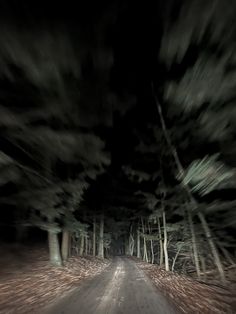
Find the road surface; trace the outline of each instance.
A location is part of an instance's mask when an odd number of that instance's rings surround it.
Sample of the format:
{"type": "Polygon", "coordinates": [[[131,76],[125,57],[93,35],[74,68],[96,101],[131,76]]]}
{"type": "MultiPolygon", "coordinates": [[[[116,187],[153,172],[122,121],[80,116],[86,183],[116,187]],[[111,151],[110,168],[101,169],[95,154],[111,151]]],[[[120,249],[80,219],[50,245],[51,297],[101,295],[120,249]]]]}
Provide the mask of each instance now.
{"type": "Polygon", "coordinates": [[[44,313],[51,314],[124,314],[167,314],[178,313],[176,311],[153,285],[143,272],[142,270],[138,269],[135,263],[129,259],[117,257],[112,264],[104,272],[97,276],[82,283],[80,287],[75,290],[69,295],[54,305],[44,313]]]}

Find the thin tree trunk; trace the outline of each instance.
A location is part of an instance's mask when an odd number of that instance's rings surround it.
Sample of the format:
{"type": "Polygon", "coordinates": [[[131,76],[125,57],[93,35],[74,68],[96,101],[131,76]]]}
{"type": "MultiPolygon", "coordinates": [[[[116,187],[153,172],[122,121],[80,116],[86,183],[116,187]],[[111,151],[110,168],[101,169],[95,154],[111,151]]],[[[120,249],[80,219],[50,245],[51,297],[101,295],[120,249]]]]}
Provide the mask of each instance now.
{"type": "MultiPolygon", "coordinates": [[[[151,238],[150,242],[151,250],[151,262],[153,265],[154,261],[154,252],[153,245],[153,241],[151,238]]],[[[149,233],[151,236],[151,229],[150,224],[148,224],[149,229],[149,233]]]]}
{"type": "Polygon", "coordinates": [[[191,235],[192,239],[193,250],[195,265],[196,269],[197,277],[200,278],[200,271],[199,256],[197,247],[195,231],[192,218],[192,214],[191,214],[190,210],[187,210],[188,220],[190,228],[191,235]]]}
{"type": "MultiPolygon", "coordinates": [[[[198,212],[198,216],[203,228],[213,255],[215,263],[218,269],[220,277],[222,282],[225,283],[225,276],[221,261],[218,252],[217,248],[211,236],[211,233],[207,223],[204,216],[201,212],[198,212]]],[[[181,163],[176,149],[172,144],[170,137],[166,128],[165,122],[162,114],[162,110],[157,98],[155,94],[154,94],[156,103],[160,118],[163,131],[164,134],[167,142],[173,155],[180,177],[183,178],[185,172],[183,167],[181,163]]],[[[189,197],[190,201],[195,209],[199,206],[197,202],[193,196],[191,191],[188,185],[183,185],[183,183],[182,182],[183,187],[187,193],[189,197]]],[[[154,89],[153,92],[154,93],[154,89]]]]}
{"type": "Polygon", "coordinates": [[[61,252],[63,261],[66,261],[68,259],[69,249],[69,232],[67,230],[63,230],[62,237],[62,245],[61,252]]]}
{"type": "Polygon", "coordinates": [[[85,236],[85,254],[87,257],[88,253],[88,236],[89,235],[85,236]]]}
{"type": "Polygon", "coordinates": [[[79,255],[82,256],[84,252],[84,238],[85,238],[83,233],[82,232],[81,237],[80,248],[79,255]]]}
{"type": "Polygon", "coordinates": [[[102,214],[100,217],[100,226],[99,239],[98,256],[99,257],[104,258],[104,217],[102,214]]]}
{"type": "Polygon", "coordinates": [[[88,255],[91,255],[91,240],[89,237],[88,242],[88,255]]]}
{"type": "Polygon", "coordinates": [[[204,215],[200,212],[198,212],[198,216],[202,224],[207,239],[213,255],[215,263],[218,269],[220,276],[222,282],[225,282],[225,275],[222,263],[221,262],[217,248],[212,238],[210,230],[206,220],[205,219],[204,215]]]}
{"type": "Polygon", "coordinates": [[[69,233],[68,248],[68,257],[71,257],[72,253],[72,237],[70,233],[69,233]]]}
{"type": "Polygon", "coordinates": [[[160,219],[159,217],[157,218],[158,224],[159,239],[160,247],[160,257],[159,255],[160,259],[160,266],[162,266],[163,262],[163,248],[162,235],[160,223],[160,219]]]}
{"type": "Polygon", "coordinates": [[[138,228],[137,231],[137,258],[140,258],[140,233],[138,228]]]}
{"type": "Polygon", "coordinates": [[[163,220],[164,236],[164,242],[163,244],[164,248],[165,264],[165,270],[168,271],[169,271],[169,264],[168,255],[167,242],[168,238],[167,236],[166,221],[165,210],[163,210],[162,217],[163,215],[163,220]]]}
{"type": "Polygon", "coordinates": [[[134,246],[134,239],[132,233],[130,233],[129,240],[129,255],[132,256],[133,256],[134,246]]]}
{"type": "Polygon", "coordinates": [[[172,268],[171,270],[174,271],[174,267],[178,256],[181,250],[182,246],[183,245],[180,245],[175,256],[173,261],[172,268]]]}
{"type": "Polygon", "coordinates": [[[58,234],[54,232],[49,230],[48,233],[49,252],[50,259],[50,263],[55,266],[62,266],[62,261],[60,251],[58,238],[58,234]]]}
{"type": "Polygon", "coordinates": [[[146,244],[145,231],[143,220],[143,218],[141,218],[142,227],[143,235],[143,260],[147,262],[148,262],[147,248],[146,244]]]}
{"type": "Polygon", "coordinates": [[[200,259],[202,268],[203,278],[205,281],[206,277],[206,267],[205,260],[203,255],[200,255],[200,259]]]}
{"type": "Polygon", "coordinates": [[[93,223],[93,256],[96,256],[96,216],[94,216],[93,223]]]}

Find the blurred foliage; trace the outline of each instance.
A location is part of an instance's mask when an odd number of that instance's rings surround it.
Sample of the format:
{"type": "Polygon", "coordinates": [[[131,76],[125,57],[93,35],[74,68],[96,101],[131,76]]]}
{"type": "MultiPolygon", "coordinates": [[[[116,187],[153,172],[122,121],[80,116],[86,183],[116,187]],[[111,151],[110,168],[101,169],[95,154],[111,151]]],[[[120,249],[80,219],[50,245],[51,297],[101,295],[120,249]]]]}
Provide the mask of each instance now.
{"type": "Polygon", "coordinates": [[[227,182],[227,180],[232,178],[235,174],[235,170],[229,168],[224,165],[221,161],[217,160],[219,156],[218,154],[211,156],[206,156],[202,159],[193,161],[189,167],[186,170],[182,179],[182,175],[177,176],[179,180],[182,180],[185,185],[191,185],[193,193],[196,191],[203,195],[207,194],[218,188],[217,187],[223,182],[227,182]]]}

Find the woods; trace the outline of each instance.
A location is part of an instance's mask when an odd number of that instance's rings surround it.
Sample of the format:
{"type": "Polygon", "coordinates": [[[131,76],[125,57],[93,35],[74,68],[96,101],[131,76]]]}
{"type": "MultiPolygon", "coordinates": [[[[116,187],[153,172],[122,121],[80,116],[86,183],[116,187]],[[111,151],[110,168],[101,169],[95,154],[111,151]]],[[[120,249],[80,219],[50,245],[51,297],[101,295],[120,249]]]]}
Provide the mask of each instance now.
{"type": "Polygon", "coordinates": [[[120,6],[115,2],[97,10],[88,22],[84,20],[60,23],[52,21],[30,27],[30,23],[19,28],[16,23],[9,22],[2,25],[0,33],[0,201],[3,211],[3,235],[18,242],[30,241],[30,232],[38,233],[41,241],[47,242],[49,263],[61,268],[71,256],[96,256],[102,259],[118,255],[134,256],[164,269],[207,281],[213,278],[225,285],[231,280],[231,270],[235,270],[236,257],[234,232],[236,226],[235,203],[236,170],[235,129],[235,61],[235,41],[236,29],[234,20],[235,2],[227,0],[227,6],[219,1],[183,0],[176,2],[171,0],[166,3],[159,1],[160,11],[140,9],[135,16],[133,26],[127,27],[133,9],[128,5],[120,6]],[[140,13],[147,16],[143,34],[140,29],[140,13]]]}

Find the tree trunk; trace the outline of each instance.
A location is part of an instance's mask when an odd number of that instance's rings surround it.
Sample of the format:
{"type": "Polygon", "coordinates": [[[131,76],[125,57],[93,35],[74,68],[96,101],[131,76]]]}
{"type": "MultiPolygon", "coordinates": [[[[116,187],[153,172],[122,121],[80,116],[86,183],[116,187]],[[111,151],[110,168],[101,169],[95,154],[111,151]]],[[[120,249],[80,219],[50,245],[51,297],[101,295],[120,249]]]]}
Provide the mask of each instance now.
{"type": "Polygon", "coordinates": [[[91,240],[89,237],[88,242],[88,255],[91,255],[91,246],[92,248],[91,244],[91,240]]]}
{"type": "MultiPolygon", "coordinates": [[[[219,272],[220,276],[222,282],[225,283],[225,276],[221,261],[215,244],[211,236],[211,233],[207,223],[204,216],[201,212],[198,212],[198,216],[200,220],[210,247],[217,267],[219,272]]],[[[162,110],[160,104],[157,99],[156,95],[154,94],[156,103],[160,118],[163,131],[164,134],[167,142],[174,158],[177,168],[181,177],[183,177],[185,172],[183,167],[181,163],[176,149],[172,144],[171,139],[166,128],[165,122],[162,114],[162,110]]],[[[198,204],[197,202],[192,194],[190,189],[188,185],[183,185],[183,183],[182,182],[183,187],[187,193],[191,202],[196,209],[198,204]]],[[[154,93],[154,89],[153,92],[154,93]]]]}
{"type": "Polygon", "coordinates": [[[175,256],[173,261],[172,268],[171,270],[174,271],[174,267],[178,256],[181,250],[182,246],[183,245],[180,245],[175,256]]]}
{"type": "Polygon", "coordinates": [[[88,253],[88,234],[85,238],[85,254],[87,257],[88,253]]]}
{"type": "Polygon", "coordinates": [[[69,233],[68,248],[68,257],[71,257],[72,253],[72,237],[70,233],[69,233]]]}
{"type": "Polygon", "coordinates": [[[205,232],[205,234],[212,252],[212,254],[214,258],[215,263],[218,269],[220,277],[222,282],[225,283],[226,279],[225,280],[225,275],[224,271],[219,255],[217,248],[212,238],[210,230],[208,225],[203,214],[200,212],[198,212],[198,216],[200,220],[202,225],[205,232]]]}
{"type": "Polygon", "coordinates": [[[165,264],[165,270],[168,271],[169,271],[169,264],[168,255],[167,242],[168,238],[167,236],[166,221],[165,210],[163,210],[163,220],[164,236],[164,242],[163,244],[164,248],[165,264]]]}
{"type": "Polygon", "coordinates": [[[59,243],[58,238],[58,234],[54,232],[49,230],[48,233],[49,252],[50,259],[50,263],[55,266],[62,266],[62,261],[60,253],[59,243]]]}
{"type": "Polygon", "coordinates": [[[62,237],[62,245],[61,252],[63,261],[66,261],[68,259],[69,249],[69,232],[65,230],[63,230],[62,237]]]}
{"type": "MultiPolygon", "coordinates": [[[[151,262],[153,265],[154,261],[154,250],[153,245],[153,241],[151,238],[150,242],[151,250],[151,262]]],[[[148,223],[149,231],[150,236],[152,232],[151,231],[150,223],[149,225],[148,223]]]]}
{"type": "Polygon", "coordinates": [[[93,222],[93,256],[96,256],[96,218],[94,215],[93,222]]]}
{"type": "Polygon", "coordinates": [[[146,244],[145,231],[143,220],[143,218],[141,218],[142,227],[143,235],[143,260],[147,262],[148,262],[147,248],[146,244]]]}
{"type": "Polygon", "coordinates": [[[203,277],[204,275],[203,279],[206,280],[206,267],[205,260],[203,255],[200,255],[200,260],[201,262],[203,277]]]}
{"type": "Polygon", "coordinates": [[[132,256],[133,256],[134,246],[134,239],[132,233],[130,233],[129,240],[129,255],[132,256]]]}
{"type": "Polygon", "coordinates": [[[79,255],[82,256],[84,252],[84,238],[85,238],[83,233],[82,232],[81,237],[80,248],[79,255]]]}
{"type": "Polygon", "coordinates": [[[104,258],[104,217],[102,214],[100,217],[100,226],[99,239],[98,256],[99,257],[104,258]]]}
{"type": "Polygon", "coordinates": [[[140,258],[140,233],[138,229],[137,230],[137,258],[140,258]]]}
{"type": "Polygon", "coordinates": [[[195,265],[196,269],[196,271],[198,279],[200,278],[200,269],[199,258],[197,246],[195,232],[193,223],[192,216],[190,209],[187,209],[188,220],[190,228],[192,240],[193,249],[195,265]]]}
{"type": "Polygon", "coordinates": [[[160,259],[160,266],[162,266],[163,262],[163,248],[162,235],[160,223],[160,219],[159,217],[157,218],[158,224],[159,239],[160,249],[160,257],[159,255],[160,259]]]}

